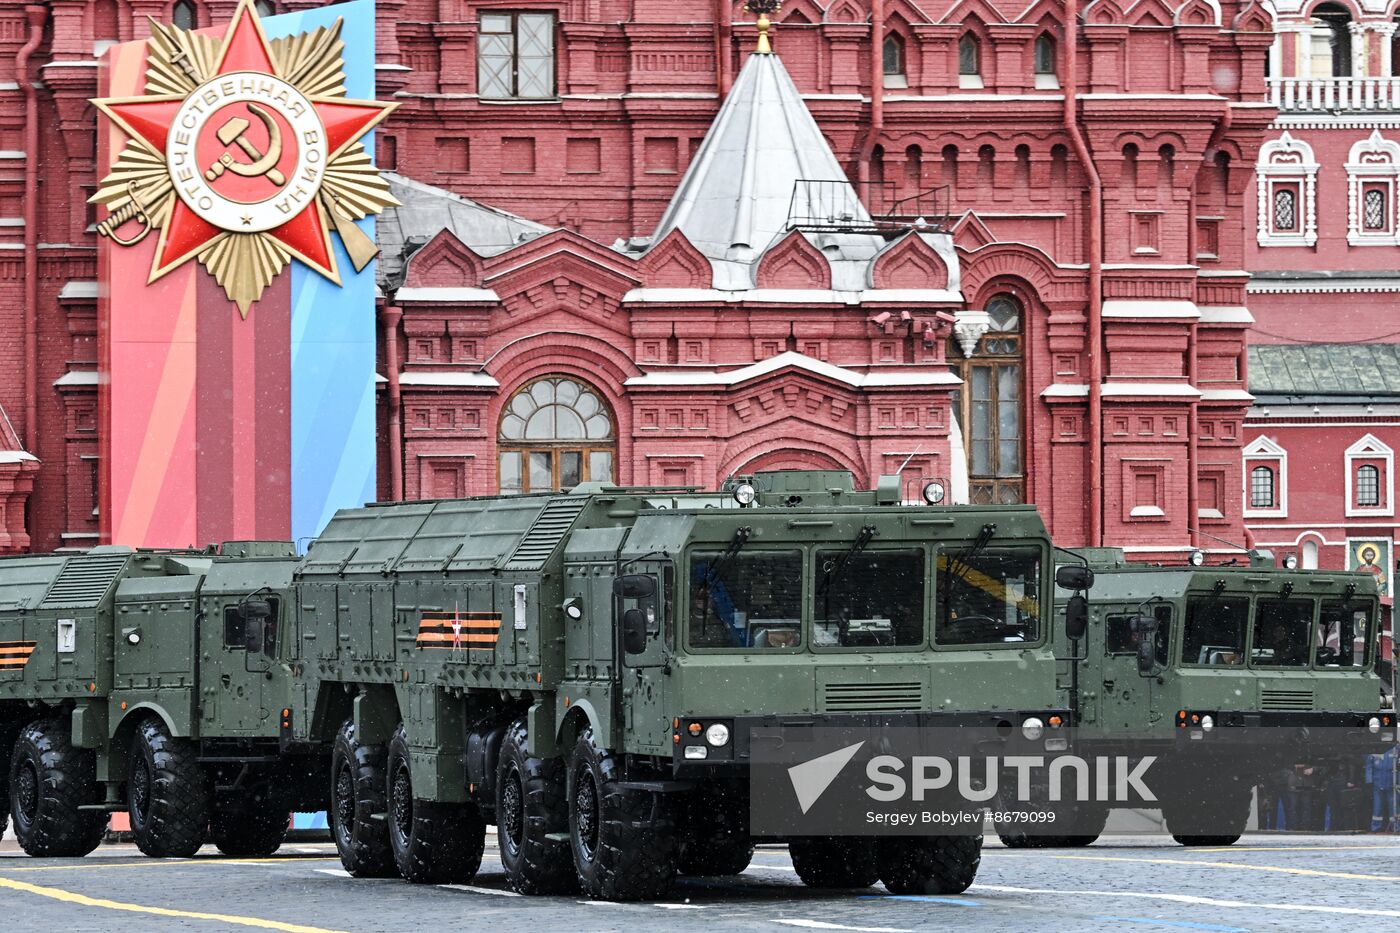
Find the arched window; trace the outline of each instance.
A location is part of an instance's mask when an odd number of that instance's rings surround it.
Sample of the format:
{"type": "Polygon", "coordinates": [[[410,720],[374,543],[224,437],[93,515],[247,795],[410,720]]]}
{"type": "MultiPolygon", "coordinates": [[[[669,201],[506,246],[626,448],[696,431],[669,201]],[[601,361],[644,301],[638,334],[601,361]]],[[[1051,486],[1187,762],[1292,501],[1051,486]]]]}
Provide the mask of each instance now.
{"type": "Polygon", "coordinates": [[[1312,14],[1309,49],[1311,60],[1310,77],[1347,77],[1352,75],[1352,39],[1350,28],[1352,21],[1351,15],[1345,7],[1335,3],[1326,3],[1317,7],[1312,14]]]}
{"type": "Polygon", "coordinates": [[[1138,165],[1139,149],[1136,144],[1129,143],[1123,147],[1123,156],[1124,160],[1122,174],[1122,185],[1128,197],[1135,197],[1134,191],[1138,182],[1138,165]]]}
{"type": "Polygon", "coordinates": [[[567,490],[583,482],[613,482],[616,442],[613,419],[599,393],[585,384],[565,376],[548,376],[524,385],[506,405],[501,418],[498,435],[499,457],[499,487],[502,494],[567,490]]]}
{"type": "Polygon", "coordinates": [[[1372,465],[1363,465],[1356,470],[1356,506],[1361,507],[1376,507],[1380,505],[1379,469],[1372,465]]]}
{"type": "Polygon", "coordinates": [[[173,7],[171,11],[171,21],[173,25],[186,30],[194,29],[196,25],[196,11],[193,3],[188,0],[179,0],[173,7]]]}
{"type": "Polygon", "coordinates": [[[898,79],[906,79],[906,58],[905,41],[903,37],[897,33],[890,33],[885,36],[882,49],[883,57],[883,71],[886,86],[907,86],[907,81],[900,84],[898,79]]]}
{"type": "Polygon", "coordinates": [[[1252,468],[1250,475],[1250,508],[1255,509],[1272,509],[1276,507],[1275,486],[1275,476],[1272,468],[1263,465],[1252,468]]]}
{"type": "Polygon", "coordinates": [[[1286,187],[1277,187],[1274,192],[1274,205],[1273,228],[1276,232],[1287,233],[1297,231],[1297,193],[1295,189],[1286,187]]]}
{"type": "Polygon", "coordinates": [[[993,296],[984,309],[990,318],[988,330],[976,341],[965,341],[955,332],[949,350],[949,361],[964,383],[953,399],[963,432],[968,461],[970,502],[981,504],[1018,504],[1024,501],[1023,439],[1024,421],[1022,383],[1023,347],[1023,306],[1014,296],[1004,293],[993,296]]]}
{"type": "Polygon", "coordinates": [[[906,148],[905,159],[906,182],[912,195],[919,193],[923,187],[923,155],[921,147],[917,145],[912,145],[906,148]]]}
{"type": "Polygon", "coordinates": [[[1058,82],[1056,76],[1056,53],[1055,42],[1052,36],[1047,33],[1036,38],[1034,45],[1034,64],[1035,86],[1039,88],[1051,88],[1058,87],[1058,82]]]}
{"type": "Polygon", "coordinates": [[[1302,569],[1318,569],[1319,547],[1317,541],[1309,539],[1303,542],[1302,549],[1302,569]]]}
{"type": "Polygon", "coordinates": [[[958,44],[958,59],[960,86],[978,88],[982,87],[981,70],[980,40],[971,32],[964,34],[958,44]]]}

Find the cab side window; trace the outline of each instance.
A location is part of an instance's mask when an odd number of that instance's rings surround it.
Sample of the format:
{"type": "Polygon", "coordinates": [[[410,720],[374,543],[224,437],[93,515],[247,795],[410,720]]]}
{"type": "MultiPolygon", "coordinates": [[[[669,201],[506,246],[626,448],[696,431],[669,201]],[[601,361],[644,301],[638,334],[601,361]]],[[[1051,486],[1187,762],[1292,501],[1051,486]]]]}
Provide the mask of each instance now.
{"type": "MultiPolygon", "coordinates": [[[[1136,614],[1118,614],[1108,616],[1105,623],[1105,655],[1136,655],[1141,635],[1133,631],[1133,620],[1136,614]]],[[[1159,665],[1167,665],[1170,655],[1172,608],[1168,605],[1157,605],[1152,608],[1152,617],[1158,622],[1153,636],[1154,654],[1159,665]]]]}
{"type": "Polygon", "coordinates": [[[260,652],[269,657],[275,657],[278,626],[280,615],[280,600],[275,597],[267,597],[271,610],[270,614],[261,626],[251,631],[241,605],[228,606],[224,610],[224,646],[230,649],[260,652]]]}

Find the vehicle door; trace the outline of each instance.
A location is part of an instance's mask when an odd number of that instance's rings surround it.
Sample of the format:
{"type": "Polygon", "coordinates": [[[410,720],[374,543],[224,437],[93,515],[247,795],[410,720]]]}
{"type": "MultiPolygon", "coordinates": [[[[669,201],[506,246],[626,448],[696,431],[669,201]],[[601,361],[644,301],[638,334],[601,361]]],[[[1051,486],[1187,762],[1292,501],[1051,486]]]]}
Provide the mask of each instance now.
{"type": "Polygon", "coordinates": [[[622,639],[622,701],[626,727],[635,740],[645,747],[655,746],[657,755],[669,753],[667,738],[670,732],[665,695],[670,671],[671,640],[674,636],[674,606],[675,572],[670,561],[639,561],[627,567],[625,575],[618,578],[620,592],[614,592],[617,627],[622,639]]]}
{"type": "Polygon", "coordinates": [[[202,677],[205,707],[203,718],[206,729],[213,729],[215,735],[277,735],[286,684],[285,669],[278,659],[288,608],[281,594],[259,594],[242,600],[227,597],[207,599],[202,627],[203,653],[207,668],[202,677]]]}
{"type": "Polygon", "coordinates": [[[1145,606],[1112,607],[1105,612],[1104,623],[1100,628],[1101,641],[1090,650],[1097,650],[1101,676],[1098,686],[1100,728],[1113,733],[1137,733],[1146,729],[1161,718],[1161,711],[1154,708],[1158,677],[1167,677],[1173,613],[1172,605],[1165,603],[1151,603],[1145,606]],[[1139,666],[1139,648],[1145,642],[1152,648],[1153,671],[1147,676],[1139,666]],[[1139,619],[1151,619],[1156,626],[1145,630],[1139,619]]]}

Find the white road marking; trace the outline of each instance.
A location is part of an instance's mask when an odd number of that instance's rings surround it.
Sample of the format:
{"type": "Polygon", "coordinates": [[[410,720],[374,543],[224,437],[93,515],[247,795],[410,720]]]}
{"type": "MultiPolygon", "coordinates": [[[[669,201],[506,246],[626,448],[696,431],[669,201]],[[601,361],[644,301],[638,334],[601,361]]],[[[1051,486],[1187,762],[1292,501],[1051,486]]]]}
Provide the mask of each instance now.
{"type": "Polygon", "coordinates": [[[512,897],[520,897],[520,893],[512,891],[460,884],[440,884],[435,886],[442,889],[455,890],[481,894],[512,897]]]}
{"type": "Polygon", "coordinates": [[[971,890],[1078,897],[1087,896],[1134,899],[1160,900],[1193,905],[1252,910],[1268,910],[1400,918],[1400,910],[1391,910],[1323,905],[1250,902],[1190,895],[1146,892],[1055,889],[1046,889],[984,884],[974,884],[971,890]]]}
{"type": "Polygon", "coordinates": [[[651,906],[664,909],[678,910],[705,909],[704,905],[696,905],[684,903],[655,903],[651,906]]]}
{"type": "Polygon", "coordinates": [[[783,918],[770,921],[775,923],[809,929],[837,931],[853,931],[853,933],[914,933],[912,929],[901,928],[853,926],[800,918],[792,919],[783,918]]]}
{"type": "Polygon", "coordinates": [[[349,873],[342,868],[326,868],[322,869],[315,869],[315,872],[336,877],[347,878],[351,877],[349,873]]]}

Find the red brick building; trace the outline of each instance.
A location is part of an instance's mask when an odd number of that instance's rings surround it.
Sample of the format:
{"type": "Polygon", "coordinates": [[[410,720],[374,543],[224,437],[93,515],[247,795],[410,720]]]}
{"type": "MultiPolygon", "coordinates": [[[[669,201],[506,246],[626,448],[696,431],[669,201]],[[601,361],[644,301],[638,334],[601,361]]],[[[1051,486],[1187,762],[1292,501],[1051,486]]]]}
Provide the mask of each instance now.
{"type": "MultiPolygon", "coordinates": [[[[774,19],[775,56],[753,56],[756,28],[739,3],[679,4],[657,0],[380,0],[380,94],[402,104],[377,141],[404,205],[382,219],[382,496],[456,495],[571,485],[576,479],[711,484],[731,473],[791,465],[851,469],[862,483],[901,468],[912,491],[923,477],[944,477],[958,498],[1039,504],[1060,542],[1117,544],[1158,556],[1241,536],[1247,264],[1255,161],[1275,112],[1265,93],[1272,20],[1262,5],[1211,0],[1012,4],[973,0],[791,0],[774,19]]],[[[0,308],[0,401],[18,432],[0,435],[0,481],[14,485],[2,518],[13,548],[89,545],[101,529],[91,496],[97,448],[93,215],[80,196],[93,185],[95,49],[141,35],[144,13],[202,24],[227,18],[233,1],[57,0],[0,15],[0,134],[0,308]]]]}

